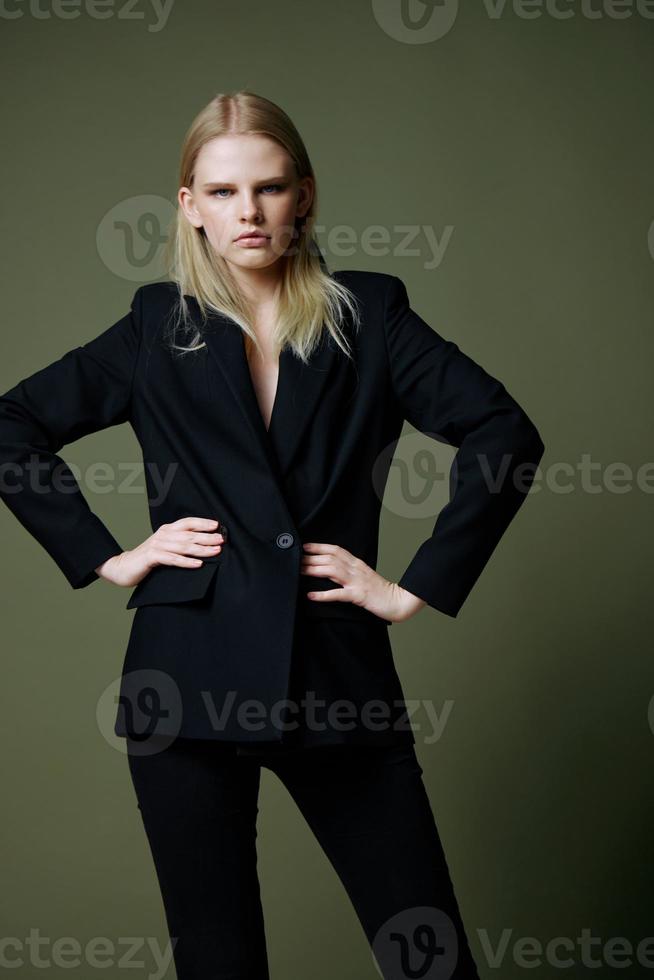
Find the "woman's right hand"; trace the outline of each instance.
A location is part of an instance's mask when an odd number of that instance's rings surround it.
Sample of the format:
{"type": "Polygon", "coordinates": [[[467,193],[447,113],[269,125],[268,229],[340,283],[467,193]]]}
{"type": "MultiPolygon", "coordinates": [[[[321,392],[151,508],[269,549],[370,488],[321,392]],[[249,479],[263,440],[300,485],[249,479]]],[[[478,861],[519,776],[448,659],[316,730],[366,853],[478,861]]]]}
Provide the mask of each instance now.
{"type": "Polygon", "coordinates": [[[202,559],[220,554],[224,537],[216,528],[220,525],[217,520],[195,517],[184,517],[170,524],[163,524],[148,538],[136,548],[111,557],[94,570],[98,576],[119,586],[134,587],[157,565],[170,565],[189,568],[202,567],[202,559]]]}

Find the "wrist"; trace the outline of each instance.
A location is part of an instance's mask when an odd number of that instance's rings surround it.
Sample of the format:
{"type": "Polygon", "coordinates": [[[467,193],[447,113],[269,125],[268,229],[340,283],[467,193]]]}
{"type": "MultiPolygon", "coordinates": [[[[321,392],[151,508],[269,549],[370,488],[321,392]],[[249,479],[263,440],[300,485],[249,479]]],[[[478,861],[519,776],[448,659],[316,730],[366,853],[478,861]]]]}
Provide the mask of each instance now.
{"type": "Polygon", "coordinates": [[[106,577],[107,572],[108,570],[119,556],[120,555],[114,555],[109,558],[99,565],[94,570],[97,575],[102,578],[106,577]]]}
{"type": "Polygon", "coordinates": [[[419,611],[427,604],[424,600],[405,589],[395,582],[390,583],[394,598],[393,605],[398,613],[398,620],[408,619],[419,611]]]}

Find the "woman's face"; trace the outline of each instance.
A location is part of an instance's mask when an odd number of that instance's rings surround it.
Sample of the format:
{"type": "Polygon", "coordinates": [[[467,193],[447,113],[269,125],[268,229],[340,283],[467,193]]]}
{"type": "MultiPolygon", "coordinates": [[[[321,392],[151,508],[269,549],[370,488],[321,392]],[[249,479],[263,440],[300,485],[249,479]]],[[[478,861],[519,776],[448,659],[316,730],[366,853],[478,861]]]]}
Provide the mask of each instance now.
{"type": "Polygon", "coordinates": [[[224,135],[211,140],[203,146],[197,158],[192,189],[184,186],[179,190],[178,199],[189,221],[197,228],[203,227],[210,243],[216,252],[234,267],[234,273],[267,269],[280,261],[289,245],[297,244],[294,232],[296,218],[305,216],[311,204],[313,193],[313,180],[309,177],[298,180],[291,157],[274,139],[258,135],[224,135]],[[255,231],[264,238],[237,241],[246,231],[255,231]]]}

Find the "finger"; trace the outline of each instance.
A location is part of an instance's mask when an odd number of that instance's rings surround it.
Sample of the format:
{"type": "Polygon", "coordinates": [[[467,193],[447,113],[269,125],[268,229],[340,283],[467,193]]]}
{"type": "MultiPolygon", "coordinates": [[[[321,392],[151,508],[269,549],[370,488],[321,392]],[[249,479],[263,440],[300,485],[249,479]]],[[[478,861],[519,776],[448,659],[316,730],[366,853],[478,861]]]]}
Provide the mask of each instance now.
{"type": "Polygon", "coordinates": [[[210,545],[221,544],[224,540],[224,535],[220,532],[202,532],[196,531],[194,532],[177,532],[175,539],[182,543],[193,543],[210,545]]]}
{"type": "Polygon", "coordinates": [[[325,555],[312,556],[304,555],[301,558],[301,563],[306,566],[320,567],[322,568],[336,566],[337,564],[333,556],[325,555]]]}
{"type": "Polygon", "coordinates": [[[188,556],[196,556],[202,558],[214,557],[222,551],[222,544],[210,545],[197,544],[193,542],[183,542],[179,543],[173,542],[165,546],[166,551],[188,556]]]}
{"type": "Polygon", "coordinates": [[[339,546],[328,543],[306,542],[303,545],[303,549],[312,553],[322,553],[334,555],[335,554],[342,550],[339,546]]]}
{"type": "Polygon", "coordinates": [[[203,563],[201,559],[172,552],[157,552],[155,555],[155,560],[158,565],[168,565],[184,567],[200,567],[203,563]]]}
{"type": "Polygon", "coordinates": [[[307,565],[318,565],[322,566],[335,564],[335,561],[333,557],[329,555],[311,555],[313,556],[304,555],[302,558],[302,562],[307,565]]]}
{"type": "Polygon", "coordinates": [[[331,556],[323,556],[313,557],[303,556],[301,563],[301,569],[313,569],[313,574],[339,578],[344,579],[353,575],[353,571],[341,559],[335,559],[331,556]]]}
{"type": "Polygon", "coordinates": [[[177,532],[161,535],[158,539],[158,547],[164,552],[193,556],[206,557],[214,556],[222,551],[223,541],[216,535],[208,534],[204,535],[194,534],[190,537],[188,532],[177,532]],[[205,541],[195,540],[201,537],[209,540],[205,541]]]}
{"type": "Polygon", "coordinates": [[[336,583],[343,586],[350,583],[348,581],[348,577],[344,575],[337,569],[331,569],[325,570],[325,566],[318,566],[313,568],[307,568],[306,570],[302,570],[302,574],[309,577],[327,578],[336,583]]]}
{"type": "Polygon", "coordinates": [[[201,530],[210,531],[214,530],[219,526],[220,522],[215,519],[189,516],[181,518],[176,521],[171,523],[170,527],[183,530],[201,530]]]}

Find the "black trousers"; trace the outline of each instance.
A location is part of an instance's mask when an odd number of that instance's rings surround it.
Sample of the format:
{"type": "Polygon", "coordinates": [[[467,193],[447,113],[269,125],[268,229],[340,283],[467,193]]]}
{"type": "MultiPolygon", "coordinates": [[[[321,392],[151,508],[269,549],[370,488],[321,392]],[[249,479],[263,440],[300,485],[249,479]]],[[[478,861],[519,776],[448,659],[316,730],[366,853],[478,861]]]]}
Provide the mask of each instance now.
{"type": "Polygon", "coordinates": [[[262,751],[261,755],[238,756],[234,745],[224,741],[178,738],[154,752],[151,738],[144,754],[140,743],[127,739],[129,769],[160,886],[178,980],[269,980],[263,913],[257,872],[256,827],[261,765],[274,772],[286,787],[340,878],[362,926],[384,980],[420,977],[430,980],[478,980],[479,976],[468,944],[447,865],[413,745],[343,745],[262,751]]]}

